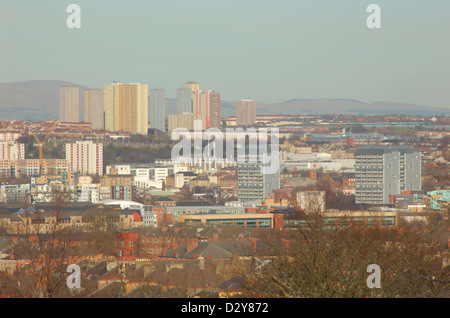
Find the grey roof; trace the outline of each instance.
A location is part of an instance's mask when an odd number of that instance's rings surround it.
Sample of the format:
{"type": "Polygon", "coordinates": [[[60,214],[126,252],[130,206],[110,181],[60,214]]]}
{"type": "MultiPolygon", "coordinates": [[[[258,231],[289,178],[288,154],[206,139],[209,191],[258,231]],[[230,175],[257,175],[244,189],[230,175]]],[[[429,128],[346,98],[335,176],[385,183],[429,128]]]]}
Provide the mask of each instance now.
{"type": "Polygon", "coordinates": [[[180,171],[182,172],[177,172],[177,174],[183,174],[185,176],[198,176],[198,174],[188,171],[180,171]]]}
{"type": "Polygon", "coordinates": [[[245,278],[242,276],[236,276],[234,277],[221,283],[218,287],[222,290],[233,290],[240,289],[244,287],[246,282],[245,283],[245,278]]]}
{"type": "Polygon", "coordinates": [[[196,247],[191,250],[188,253],[186,249],[187,243],[180,244],[176,249],[167,252],[166,256],[175,256],[175,250],[178,254],[178,257],[183,258],[195,258],[199,256],[206,258],[215,258],[230,259],[233,255],[237,255],[244,256],[254,255],[255,252],[251,246],[250,242],[244,241],[230,240],[232,241],[217,241],[199,242],[196,247]]]}
{"type": "Polygon", "coordinates": [[[378,145],[374,145],[372,146],[362,147],[357,149],[356,151],[356,155],[381,155],[386,153],[399,152],[402,154],[409,153],[419,152],[419,149],[414,147],[408,146],[388,146],[378,145]]]}
{"type": "Polygon", "coordinates": [[[0,252],[3,253],[8,253],[12,250],[11,249],[13,246],[10,241],[11,240],[4,238],[6,239],[0,239],[0,252]]]}
{"type": "Polygon", "coordinates": [[[156,197],[155,202],[166,201],[174,201],[174,200],[166,196],[161,196],[157,198],[156,197]]]}
{"type": "Polygon", "coordinates": [[[206,176],[198,176],[196,177],[190,181],[202,181],[202,180],[206,181],[210,181],[210,179],[206,176]]]}

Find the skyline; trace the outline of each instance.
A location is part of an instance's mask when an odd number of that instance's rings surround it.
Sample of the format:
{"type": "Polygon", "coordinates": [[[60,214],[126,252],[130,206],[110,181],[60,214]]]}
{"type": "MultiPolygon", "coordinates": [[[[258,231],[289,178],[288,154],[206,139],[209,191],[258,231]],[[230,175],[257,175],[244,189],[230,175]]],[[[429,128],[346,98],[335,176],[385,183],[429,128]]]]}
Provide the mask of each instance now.
{"type": "Polygon", "coordinates": [[[203,88],[219,91],[223,100],[238,100],[250,98],[262,103],[268,103],[298,99],[354,99],[367,103],[387,101],[450,109],[450,64],[448,60],[450,49],[448,12],[450,14],[450,3],[427,3],[420,1],[350,1],[311,3],[304,1],[246,1],[242,3],[233,0],[226,3],[197,0],[186,3],[177,0],[144,2],[133,1],[126,4],[116,1],[90,3],[86,1],[75,1],[81,8],[81,29],[68,29],[65,24],[68,14],[65,8],[71,3],[46,0],[24,6],[10,1],[0,1],[0,28],[7,31],[0,34],[0,41],[6,44],[0,55],[0,59],[9,63],[0,63],[0,82],[18,82],[32,80],[61,80],[100,89],[115,80],[122,82],[137,82],[148,84],[149,88],[165,88],[168,98],[175,98],[177,89],[190,80],[197,80],[203,88]],[[367,29],[367,5],[377,3],[381,8],[382,29],[367,29]]]}

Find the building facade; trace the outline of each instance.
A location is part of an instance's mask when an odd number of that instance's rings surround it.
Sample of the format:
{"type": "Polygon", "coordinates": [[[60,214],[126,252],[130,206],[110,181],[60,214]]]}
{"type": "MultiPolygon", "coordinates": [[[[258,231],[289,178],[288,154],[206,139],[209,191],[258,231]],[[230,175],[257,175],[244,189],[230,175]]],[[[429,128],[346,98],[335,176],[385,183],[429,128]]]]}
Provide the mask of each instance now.
{"type": "Polygon", "coordinates": [[[209,127],[219,128],[221,127],[220,116],[220,93],[218,92],[212,91],[210,94],[210,118],[209,127]]]}
{"type": "MultiPolygon", "coordinates": [[[[40,172],[40,159],[20,159],[18,160],[0,160],[0,176],[7,177],[39,176],[40,172]]],[[[69,167],[68,163],[66,159],[43,159],[43,174],[48,174],[63,175],[69,173],[69,167]]]]}
{"type": "Polygon", "coordinates": [[[182,87],[177,89],[177,114],[180,115],[184,113],[192,113],[192,90],[186,87],[182,87]]]}
{"type": "Polygon", "coordinates": [[[60,87],[60,122],[79,122],[79,88],[71,84],[66,84],[60,87]]]}
{"type": "Polygon", "coordinates": [[[104,91],[99,89],[90,89],[84,91],[84,122],[91,123],[92,129],[97,130],[104,130],[104,91]]]}
{"type": "Polygon", "coordinates": [[[127,132],[131,133],[147,135],[148,133],[148,85],[137,83],[124,84],[116,82],[110,85],[105,85],[104,109],[105,113],[105,129],[111,131],[127,132]]]}
{"type": "Polygon", "coordinates": [[[103,144],[99,143],[94,143],[91,141],[82,141],[84,142],[77,141],[79,142],[66,144],[66,160],[68,161],[71,172],[79,172],[83,175],[96,175],[103,176],[103,144]]]}
{"type": "MultiPolygon", "coordinates": [[[[193,131],[195,127],[194,126],[194,122],[197,120],[202,120],[202,119],[200,114],[184,113],[180,115],[169,115],[168,118],[168,129],[169,135],[177,128],[184,128],[190,130],[188,131],[193,131]]],[[[202,121],[202,129],[204,130],[206,129],[206,125],[205,121],[202,121]]]]}
{"type": "Polygon", "coordinates": [[[261,204],[272,191],[280,188],[280,175],[279,168],[274,174],[263,173],[262,169],[263,165],[261,161],[253,162],[248,161],[237,164],[238,178],[238,200],[242,202],[254,202],[261,204]]]}
{"type": "Polygon", "coordinates": [[[0,160],[10,160],[21,159],[25,159],[25,148],[24,144],[15,143],[7,142],[0,142],[0,160]]]}
{"type": "Polygon", "coordinates": [[[256,102],[253,100],[245,99],[247,100],[242,100],[237,102],[236,105],[236,125],[239,126],[245,126],[254,125],[256,116],[256,102]]]}
{"type": "Polygon", "coordinates": [[[385,205],[390,204],[390,195],[399,195],[406,191],[421,191],[421,155],[419,149],[408,146],[370,146],[357,149],[355,156],[355,167],[356,171],[355,175],[356,203],[377,204],[385,205]]]}
{"type": "Polygon", "coordinates": [[[163,131],[166,129],[165,124],[165,100],[164,89],[150,89],[149,94],[149,121],[150,127],[163,131]]]}

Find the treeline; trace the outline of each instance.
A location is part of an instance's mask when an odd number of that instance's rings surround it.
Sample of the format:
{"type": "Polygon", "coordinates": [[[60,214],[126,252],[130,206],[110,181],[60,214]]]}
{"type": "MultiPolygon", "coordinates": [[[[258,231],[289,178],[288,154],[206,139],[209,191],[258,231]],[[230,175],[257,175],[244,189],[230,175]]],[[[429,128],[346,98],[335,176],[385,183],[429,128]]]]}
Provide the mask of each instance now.
{"type": "Polygon", "coordinates": [[[159,147],[154,147],[150,148],[140,147],[116,146],[112,144],[108,144],[103,146],[103,154],[104,166],[111,164],[118,163],[153,163],[157,159],[165,159],[170,158],[172,146],[168,145],[162,145],[159,147]]]}
{"type": "MultiPolygon", "coordinates": [[[[44,143],[43,151],[43,155],[44,159],[65,159],[66,152],[65,142],[52,138],[51,138],[44,143]]],[[[39,147],[37,146],[37,142],[33,135],[26,135],[20,137],[17,141],[17,143],[23,143],[25,148],[25,159],[39,159],[39,147]]],[[[39,136],[40,140],[42,140],[42,136],[39,136]]]]}

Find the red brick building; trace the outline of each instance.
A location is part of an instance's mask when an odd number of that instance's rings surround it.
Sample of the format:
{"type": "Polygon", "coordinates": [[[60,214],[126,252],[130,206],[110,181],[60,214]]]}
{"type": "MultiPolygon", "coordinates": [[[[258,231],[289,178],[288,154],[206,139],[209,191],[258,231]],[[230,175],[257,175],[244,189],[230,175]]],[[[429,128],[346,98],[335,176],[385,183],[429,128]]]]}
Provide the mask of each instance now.
{"type": "Polygon", "coordinates": [[[114,234],[115,238],[114,245],[116,249],[116,255],[119,259],[124,260],[136,259],[138,256],[138,234],[131,232],[122,232],[114,234]]]}

